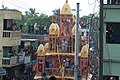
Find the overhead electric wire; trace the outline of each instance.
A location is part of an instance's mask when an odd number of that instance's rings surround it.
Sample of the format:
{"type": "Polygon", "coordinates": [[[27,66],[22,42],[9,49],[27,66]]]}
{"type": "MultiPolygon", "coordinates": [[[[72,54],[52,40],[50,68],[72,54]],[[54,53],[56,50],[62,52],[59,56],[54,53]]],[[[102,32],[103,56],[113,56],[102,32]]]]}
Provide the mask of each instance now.
{"type": "Polygon", "coordinates": [[[90,0],[88,0],[88,4],[91,5],[95,4],[96,0],[93,1],[95,2],[91,3],[90,4],[90,0]]]}
{"type": "MultiPolygon", "coordinates": [[[[23,10],[28,11],[29,9],[33,7],[26,4],[18,0],[16,0],[19,1],[19,2],[16,2],[15,0],[11,0],[11,1],[5,0],[6,2],[18,8],[23,9],[23,10]],[[19,2],[20,2],[20,3],[19,2]]],[[[36,10],[40,12],[48,12],[48,11],[42,11],[35,8],[36,10]]]]}
{"type": "MultiPolygon", "coordinates": [[[[33,7],[27,4],[22,2],[23,1],[17,0],[19,2],[30,8],[31,8],[33,7]]],[[[38,11],[41,12],[46,12],[48,11],[43,11],[36,8],[34,8],[38,11]]]]}
{"type": "Polygon", "coordinates": [[[25,8],[17,5],[7,0],[5,0],[6,2],[16,7],[20,8],[24,10],[29,10],[25,8]]]}
{"type": "Polygon", "coordinates": [[[25,8],[28,8],[29,10],[29,7],[25,5],[21,4],[18,2],[15,1],[17,0],[10,0],[13,2],[25,8]]]}
{"type": "MultiPolygon", "coordinates": [[[[94,13],[97,5],[97,1],[99,4],[99,1],[98,0],[94,0],[94,2],[92,3],[90,3],[90,0],[88,0],[88,4],[90,5],[94,5],[93,10],[94,13]]],[[[99,7],[99,6],[98,5],[98,7],[99,7]]]]}
{"type": "Polygon", "coordinates": [[[93,8],[93,12],[95,12],[96,4],[97,4],[97,0],[95,0],[95,3],[93,8]]]}
{"type": "Polygon", "coordinates": [[[19,2],[23,4],[28,7],[32,7],[24,3],[19,0],[16,0],[19,2]]]}
{"type": "MultiPolygon", "coordinates": [[[[85,24],[83,27],[88,25],[91,24],[92,21],[96,21],[95,20],[94,18],[93,20],[85,24]]],[[[96,13],[92,13],[94,14],[98,13],[97,15],[98,15],[100,14],[98,12],[94,12],[96,13]]]]}

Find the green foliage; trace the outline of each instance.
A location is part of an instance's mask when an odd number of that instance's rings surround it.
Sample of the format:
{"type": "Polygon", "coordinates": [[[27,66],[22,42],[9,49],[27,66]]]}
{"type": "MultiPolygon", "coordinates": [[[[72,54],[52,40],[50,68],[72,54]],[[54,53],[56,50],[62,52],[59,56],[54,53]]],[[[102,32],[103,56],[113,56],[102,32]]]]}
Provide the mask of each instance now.
{"type": "Polygon", "coordinates": [[[28,26],[30,25],[34,25],[36,23],[40,26],[38,27],[42,27],[47,26],[47,30],[48,28],[49,27],[51,23],[51,19],[52,17],[42,13],[40,15],[37,11],[36,13],[36,9],[34,8],[35,9],[31,8],[30,7],[29,11],[25,11],[25,15],[23,15],[21,24],[23,24],[24,26],[23,27],[23,31],[22,29],[23,33],[27,33],[28,26]],[[25,25],[25,24],[26,24],[27,25],[25,25]]]}
{"type": "Polygon", "coordinates": [[[58,16],[60,15],[60,8],[58,9],[56,9],[52,11],[53,13],[53,15],[58,16]]]}
{"type": "Polygon", "coordinates": [[[28,27],[24,25],[22,31],[25,35],[26,33],[27,35],[28,27]]]}
{"type": "Polygon", "coordinates": [[[83,16],[82,18],[81,16],[81,21],[85,23],[87,23],[87,22],[89,18],[89,16],[83,16]]]}
{"type": "Polygon", "coordinates": [[[37,17],[39,13],[37,12],[36,12],[35,8],[33,9],[34,8],[30,8],[29,11],[25,11],[25,13],[28,18],[37,17]]]}
{"type": "Polygon", "coordinates": [[[60,26],[60,8],[58,9],[56,9],[52,11],[55,19],[55,23],[56,21],[60,26]],[[56,20],[57,17],[58,20],[56,20]]]}

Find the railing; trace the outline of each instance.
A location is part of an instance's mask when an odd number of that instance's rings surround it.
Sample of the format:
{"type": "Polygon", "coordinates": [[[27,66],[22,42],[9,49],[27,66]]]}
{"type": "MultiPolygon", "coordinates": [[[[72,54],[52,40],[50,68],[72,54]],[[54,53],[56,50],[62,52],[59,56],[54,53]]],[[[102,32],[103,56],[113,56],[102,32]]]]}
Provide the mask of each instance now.
{"type": "Polygon", "coordinates": [[[14,66],[18,65],[22,63],[26,63],[25,64],[30,62],[31,57],[30,56],[26,56],[24,57],[21,55],[17,56],[19,57],[15,56],[14,56],[10,58],[3,58],[2,60],[2,64],[4,67],[7,66],[14,66]]]}
{"type": "Polygon", "coordinates": [[[9,38],[20,37],[20,31],[5,31],[4,29],[3,34],[4,39],[5,38],[9,38]]]}
{"type": "Polygon", "coordinates": [[[4,46],[13,46],[20,45],[21,38],[20,33],[21,35],[20,31],[3,31],[3,33],[2,38],[3,36],[2,41],[4,46]]]}
{"type": "Polygon", "coordinates": [[[9,39],[10,35],[10,32],[5,32],[7,31],[3,32],[3,37],[8,37],[9,39]]]}
{"type": "Polygon", "coordinates": [[[25,56],[24,62],[25,64],[30,62],[31,58],[30,56],[25,56]]]}
{"type": "Polygon", "coordinates": [[[60,76],[59,68],[45,68],[45,73],[49,76],[53,75],[60,76]]]}
{"type": "Polygon", "coordinates": [[[118,0],[106,0],[108,1],[104,0],[103,0],[104,2],[104,4],[116,5],[120,5],[120,1],[118,0]]]}
{"type": "Polygon", "coordinates": [[[57,45],[54,49],[54,50],[50,50],[50,48],[48,52],[53,53],[53,52],[66,53],[72,53],[72,46],[67,46],[63,47],[60,45],[59,44],[57,48],[57,45]],[[55,48],[56,48],[57,49],[55,49],[55,48]],[[64,49],[63,50],[63,48],[64,48],[64,49]]]}
{"type": "Polygon", "coordinates": [[[72,46],[66,46],[62,48],[62,46],[59,46],[58,51],[62,53],[71,53],[72,52],[72,46]],[[64,50],[63,48],[65,48],[64,50]],[[63,49],[63,50],[62,49],[63,49]]]}
{"type": "Polygon", "coordinates": [[[74,75],[74,69],[65,69],[65,76],[69,76],[73,77],[74,75]]]}
{"type": "Polygon", "coordinates": [[[23,63],[24,61],[24,57],[22,55],[18,55],[18,61],[19,63],[23,63]]]}
{"type": "Polygon", "coordinates": [[[16,57],[7,58],[3,58],[2,60],[2,64],[5,65],[13,65],[17,64],[18,60],[19,59],[15,56],[16,57]]]}
{"type": "MultiPolygon", "coordinates": [[[[58,76],[62,76],[62,70],[58,68],[45,68],[45,73],[49,76],[54,75],[58,76]]],[[[63,76],[69,76],[73,77],[74,75],[74,69],[65,69],[64,72],[65,75],[63,76]]]]}

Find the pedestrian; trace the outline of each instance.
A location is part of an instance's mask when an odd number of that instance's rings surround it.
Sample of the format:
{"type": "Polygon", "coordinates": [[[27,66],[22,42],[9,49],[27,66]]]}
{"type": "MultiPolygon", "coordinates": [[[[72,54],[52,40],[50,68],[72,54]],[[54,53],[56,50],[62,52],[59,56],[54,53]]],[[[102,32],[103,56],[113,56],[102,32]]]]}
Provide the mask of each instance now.
{"type": "Polygon", "coordinates": [[[62,41],[62,52],[65,52],[65,43],[66,42],[62,41]]]}
{"type": "Polygon", "coordinates": [[[67,48],[67,42],[64,38],[64,41],[62,41],[62,52],[66,52],[67,48]]]}
{"type": "Polygon", "coordinates": [[[11,58],[12,55],[12,51],[10,50],[7,55],[7,58],[11,58]]]}

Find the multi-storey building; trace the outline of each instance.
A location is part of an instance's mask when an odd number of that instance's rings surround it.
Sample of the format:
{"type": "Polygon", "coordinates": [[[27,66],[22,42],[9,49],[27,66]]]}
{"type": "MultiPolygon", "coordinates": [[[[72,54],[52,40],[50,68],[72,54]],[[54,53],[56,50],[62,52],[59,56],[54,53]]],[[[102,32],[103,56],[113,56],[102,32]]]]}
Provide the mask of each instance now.
{"type": "Polygon", "coordinates": [[[15,56],[15,54],[18,50],[18,46],[20,45],[21,39],[21,35],[20,35],[21,33],[19,29],[19,25],[18,23],[20,19],[21,21],[22,14],[21,12],[17,10],[5,9],[0,9],[0,43],[1,59],[2,59],[1,62],[3,68],[6,69],[6,76],[9,77],[16,76],[14,75],[18,76],[20,71],[20,67],[18,67],[21,63],[20,64],[17,56],[15,56]],[[12,54],[12,57],[9,56],[9,52],[10,53],[12,54]],[[12,52],[13,50],[13,53],[12,52]]]}
{"type": "MultiPolygon", "coordinates": [[[[120,49],[119,51],[120,47],[120,0],[107,0],[107,3],[104,3],[103,8],[103,33],[102,37],[103,35],[103,80],[120,80],[120,68],[119,70],[120,62],[120,49]]],[[[102,1],[106,2],[104,0],[102,1]]]]}

